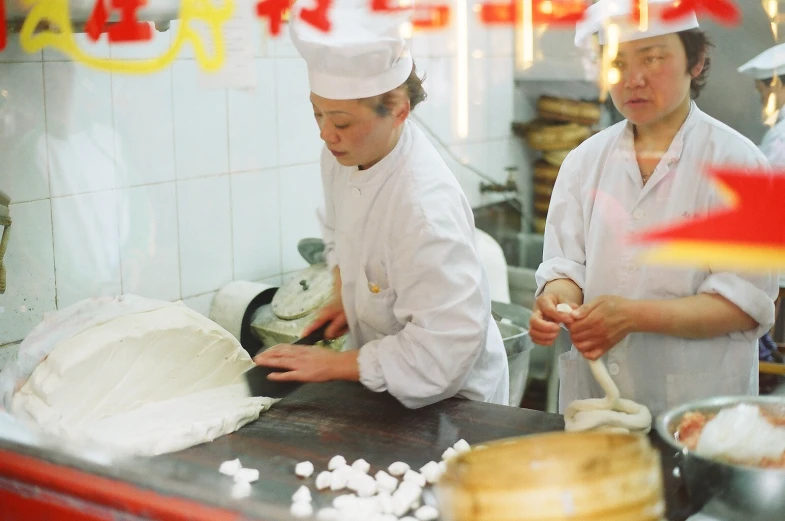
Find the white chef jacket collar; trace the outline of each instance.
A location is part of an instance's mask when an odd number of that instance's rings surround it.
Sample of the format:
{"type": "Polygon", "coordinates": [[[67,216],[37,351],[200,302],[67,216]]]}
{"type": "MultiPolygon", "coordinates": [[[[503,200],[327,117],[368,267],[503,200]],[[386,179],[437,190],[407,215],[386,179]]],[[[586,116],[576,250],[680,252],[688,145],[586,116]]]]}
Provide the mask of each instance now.
{"type": "MultiPolygon", "coordinates": [[[[691,100],[688,116],[682,126],[678,131],[662,159],[661,164],[680,160],[683,150],[685,137],[687,133],[696,123],[699,120],[701,111],[697,106],[695,102],[691,100]]],[[[634,136],[634,126],[631,122],[627,121],[621,144],[623,152],[635,159],[634,136]]]]}
{"type": "Polygon", "coordinates": [[[350,183],[353,186],[361,186],[373,184],[385,179],[397,170],[408,155],[411,145],[411,136],[410,121],[406,120],[403,124],[403,128],[401,134],[397,143],[393,150],[375,164],[369,168],[362,170],[357,167],[353,167],[350,183]]]}

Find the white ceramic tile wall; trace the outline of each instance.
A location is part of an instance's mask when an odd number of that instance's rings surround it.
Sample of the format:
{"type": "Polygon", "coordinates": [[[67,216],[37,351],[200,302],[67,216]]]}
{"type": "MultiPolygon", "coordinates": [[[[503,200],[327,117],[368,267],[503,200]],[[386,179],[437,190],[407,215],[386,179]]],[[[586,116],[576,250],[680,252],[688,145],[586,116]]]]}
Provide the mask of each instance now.
{"type": "MultiPolygon", "coordinates": [[[[13,232],[8,254],[9,291],[0,297],[0,345],[22,339],[44,314],[89,296],[131,292],[154,298],[182,301],[206,315],[217,289],[234,278],[279,284],[305,265],[296,249],[298,239],[320,235],[316,209],[323,199],[318,164],[321,143],[308,98],[307,71],[290,40],[286,26],[278,38],[268,36],[266,22],[255,20],[252,26],[257,86],[253,91],[209,90],[200,85],[191,44],[186,45],[172,66],[156,74],[141,77],[95,72],[50,49],[30,55],[21,51],[17,36],[10,35],[8,48],[0,54],[0,186],[12,199],[13,232]]],[[[460,160],[445,156],[473,206],[487,203],[493,196],[479,195],[480,179],[459,162],[467,161],[501,183],[505,180],[504,166],[516,162],[526,171],[517,141],[509,136],[513,107],[513,28],[485,27],[476,21],[478,0],[468,3],[466,31],[460,31],[454,15],[446,30],[416,34],[411,48],[430,97],[414,113],[460,160]],[[469,135],[462,139],[456,132],[457,35],[466,34],[469,81],[469,135]]],[[[79,35],[78,44],[93,55],[125,60],[151,58],[166,50],[178,31],[176,22],[169,32],[155,33],[153,42],[142,45],[108,45],[105,36],[96,44],[79,35]]]]}
{"type": "Polygon", "coordinates": [[[0,344],[22,339],[41,319],[44,313],[56,310],[55,293],[55,274],[52,235],[52,223],[49,199],[25,203],[12,204],[10,210],[14,221],[5,260],[8,276],[7,292],[0,296],[0,344]]]}

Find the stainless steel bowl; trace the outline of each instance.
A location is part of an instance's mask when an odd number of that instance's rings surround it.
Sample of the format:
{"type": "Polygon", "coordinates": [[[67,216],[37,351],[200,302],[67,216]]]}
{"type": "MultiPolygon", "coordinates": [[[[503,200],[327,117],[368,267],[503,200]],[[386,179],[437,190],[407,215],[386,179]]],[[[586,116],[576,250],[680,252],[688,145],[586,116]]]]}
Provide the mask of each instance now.
{"type": "Polygon", "coordinates": [[[677,467],[689,493],[691,506],[698,510],[709,504],[712,510],[726,512],[723,518],[748,521],[785,521],[785,469],[767,469],[728,463],[698,455],[677,441],[674,435],[684,415],[690,412],[715,413],[723,409],[744,403],[758,405],[763,409],[785,417],[785,397],[779,396],[743,397],[720,397],[687,403],[657,416],[656,427],[659,436],[673,449],[677,459],[677,467]]]}

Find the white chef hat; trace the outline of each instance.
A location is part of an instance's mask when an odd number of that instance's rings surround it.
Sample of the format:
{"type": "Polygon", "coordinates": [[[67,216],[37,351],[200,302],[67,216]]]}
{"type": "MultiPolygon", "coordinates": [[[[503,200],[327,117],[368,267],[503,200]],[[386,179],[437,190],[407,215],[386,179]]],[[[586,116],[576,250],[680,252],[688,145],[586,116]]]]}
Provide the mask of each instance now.
{"type": "Polygon", "coordinates": [[[411,33],[411,9],[388,12],[371,12],[369,0],[333,0],[327,15],[331,24],[329,31],[324,31],[299,18],[302,8],[311,9],[317,3],[313,0],[297,0],[291,10],[290,26],[291,38],[300,55],[306,60],[311,91],[321,97],[338,100],[366,98],[386,93],[402,85],[413,71],[413,61],[410,54],[406,35],[411,33]]]}
{"type": "Polygon", "coordinates": [[[587,9],[582,20],[576,26],[575,45],[579,47],[585,47],[590,44],[592,35],[597,33],[599,37],[599,43],[604,46],[608,41],[608,27],[612,24],[617,25],[619,32],[619,42],[632,41],[691,29],[699,27],[697,15],[693,12],[674,20],[665,21],[660,18],[663,10],[676,4],[676,0],[648,0],[648,2],[641,0],[640,5],[642,10],[648,7],[647,25],[642,30],[640,23],[633,21],[632,16],[633,0],[600,0],[587,9]]]}
{"type": "Polygon", "coordinates": [[[785,44],[779,44],[768,49],[755,57],[740,67],[737,71],[751,76],[756,79],[769,79],[775,76],[785,75],[785,44]]]}

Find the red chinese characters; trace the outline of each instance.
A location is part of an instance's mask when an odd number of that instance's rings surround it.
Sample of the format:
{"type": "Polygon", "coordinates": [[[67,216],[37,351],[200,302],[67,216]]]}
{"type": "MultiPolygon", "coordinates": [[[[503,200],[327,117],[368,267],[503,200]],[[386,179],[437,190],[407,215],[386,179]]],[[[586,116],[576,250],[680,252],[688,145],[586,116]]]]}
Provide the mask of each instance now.
{"type": "Polygon", "coordinates": [[[316,0],[316,6],[313,8],[303,8],[300,13],[300,18],[307,23],[325,32],[329,31],[331,25],[328,16],[328,11],[332,3],[332,0],[316,0]]]}
{"type": "MultiPolygon", "coordinates": [[[[718,21],[727,25],[735,25],[739,23],[741,19],[741,14],[732,0],[681,0],[678,4],[664,10],[662,14],[662,19],[666,21],[680,18],[693,11],[699,16],[705,13],[711,14],[718,21]]],[[[641,0],[631,0],[639,4],[641,0]]]]}
{"type": "Polygon", "coordinates": [[[5,2],[2,0],[0,0],[0,51],[4,50],[7,44],[6,22],[5,9],[5,2]]]}
{"type": "Polygon", "coordinates": [[[256,7],[257,16],[269,19],[269,31],[272,36],[277,36],[280,32],[282,22],[284,13],[289,10],[293,0],[265,0],[258,3],[256,7]]]}
{"type": "MultiPolygon", "coordinates": [[[[572,25],[581,20],[588,5],[585,0],[532,0],[532,10],[531,17],[533,25],[572,25]]],[[[506,24],[515,23],[520,17],[521,2],[516,1],[508,3],[482,3],[479,14],[481,21],[486,24],[506,24]]]]}
{"type": "Polygon", "coordinates": [[[105,31],[110,42],[131,42],[148,41],[152,39],[152,31],[149,23],[137,21],[137,11],[146,4],[146,0],[98,0],[85,26],[85,30],[91,40],[97,41],[105,31]],[[119,10],[119,22],[107,25],[110,15],[110,8],[106,7],[109,2],[112,10],[119,10]]]}
{"type": "Polygon", "coordinates": [[[446,27],[449,23],[450,19],[450,5],[445,4],[433,5],[416,5],[412,8],[411,6],[392,5],[393,0],[371,0],[371,10],[375,12],[392,12],[410,9],[413,11],[411,23],[414,29],[420,30],[437,29],[446,27]]]}

